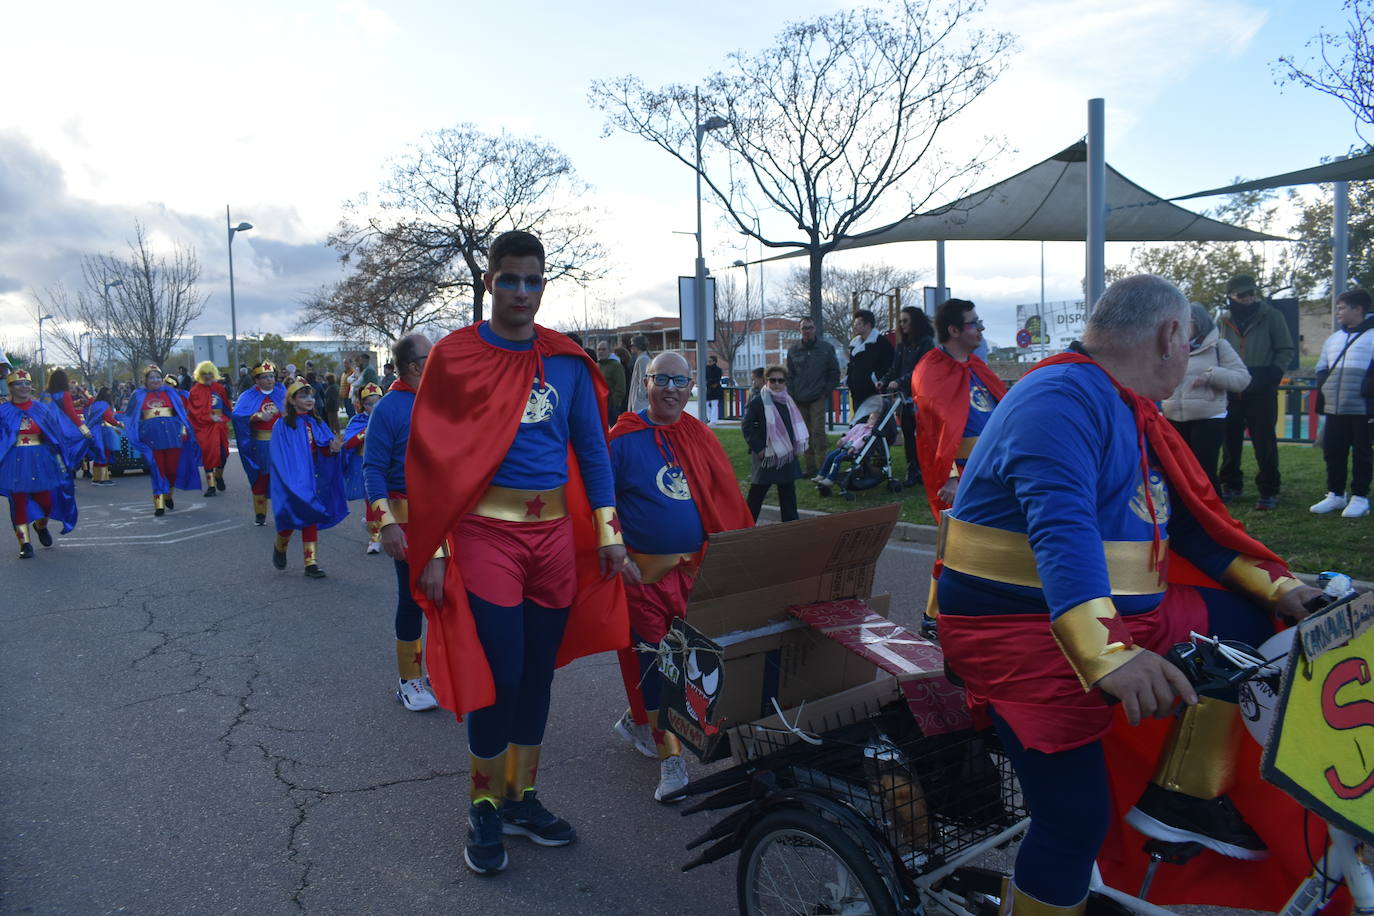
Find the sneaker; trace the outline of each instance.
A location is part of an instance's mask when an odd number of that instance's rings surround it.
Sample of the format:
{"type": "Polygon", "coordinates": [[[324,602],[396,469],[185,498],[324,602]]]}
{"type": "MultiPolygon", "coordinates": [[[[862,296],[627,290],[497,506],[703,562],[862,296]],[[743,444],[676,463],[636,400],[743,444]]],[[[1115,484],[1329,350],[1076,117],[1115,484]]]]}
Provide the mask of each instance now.
{"type": "Polygon", "coordinates": [[[423,678],[414,678],[407,680],[400,680],[396,695],[401,704],[409,711],[425,711],[437,708],[437,701],[426,682],[423,678]]]}
{"type": "Polygon", "coordinates": [[[627,709],[622,716],[613,726],[613,732],[628,744],[643,755],[650,758],[657,759],[658,755],[652,736],[651,730],[647,724],[635,724],[631,712],[627,709]]]}
{"type": "Polygon", "coordinates": [[[272,554],[272,565],[279,570],[285,570],[287,563],[287,559],[285,551],[276,549],[275,545],[272,554]]]}
{"type": "Polygon", "coordinates": [[[25,543],[20,546],[19,559],[28,559],[34,557],[34,550],[31,543],[25,543]]]}
{"type": "Polygon", "coordinates": [[[500,814],[504,834],[524,836],[543,846],[564,846],[576,841],[576,832],[567,822],[551,813],[538,801],[536,789],[527,789],[521,801],[503,799],[500,814]]]}
{"type": "Polygon", "coordinates": [[[316,564],[306,565],[304,571],[304,575],[307,577],[317,579],[321,579],[326,577],[325,572],[316,564]]]}
{"type": "Polygon", "coordinates": [[[1370,514],[1370,504],[1367,497],[1355,496],[1351,496],[1349,503],[1341,514],[1343,518],[1356,518],[1366,516],[1370,514]]]}
{"type": "MultiPolygon", "coordinates": [[[[48,528],[46,526],[35,529],[39,542],[44,548],[52,547],[53,543],[53,536],[48,528]]],[[[1367,503],[1366,510],[1367,512],[1367,503]]]]}
{"type": "Polygon", "coordinates": [[[365,553],[369,555],[381,554],[381,547],[379,542],[369,541],[366,548],[365,553]]]}
{"type": "Polygon", "coordinates": [[[1255,503],[1255,509],[1261,511],[1267,511],[1276,509],[1278,504],[1278,496],[1273,495],[1271,496],[1260,496],[1255,503]]]}
{"type": "Polygon", "coordinates": [[[502,816],[491,802],[484,800],[471,805],[469,812],[469,829],[464,854],[464,860],[469,869],[479,875],[493,875],[505,869],[509,863],[502,839],[502,816]]]}
{"type": "Polygon", "coordinates": [[[266,521],[266,515],[260,513],[255,515],[255,525],[260,526],[264,526],[266,521]]]}
{"type": "Polygon", "coordinates": [[[158,506],[160,507],[155,508],[154,515],[156,517],[161,517],[165,515],[165,508],[158,506]]]}
{"type": "Polygon", "coordinates": [[[1233,488],[1223,487],[1220,494],[1221,499],[1224,503],[1228,503],[1234,500],[1240,499],[1243,495],[1243,491],[1239,489],[1233,488]]]}
{"type": "Polygon", "coordinates": [[[225,482],[222,477],[217,476],[215,482],[215,486],[218,491],[223,492],[226,490],[226,486],[225,482]]]}
{"type": "Polygon", "coordinates": [[[684,788],[688,783],[687,767],[684,758],[680,755],[673,755],[663,759],[660,764],[660,781],[654,793],[655,800],[667,804],[671,804],[681,801],[683,797],[669,797],[684,788]]]}
{"type": "Polygon", "coordinates": [[[1223,855],[1243,860],[1258,860],[1268,855],[1265,844],[1246,823],[1226,796],[1211,800],[1201,799],[1150,784],[1137,803],[1126,815],[1125,821],[1145,836],[1170,842],[1197,842],[1223,855]]]}
{"type": "Polygon", "coordinates": [[[1338,510],[1343,509],[1347,507],[1347,502],[1344,496],[1328,491],[1323,499],[1310,507],[1310,512],[1316,514],[1326,514],[1338,510]]]}
{"type": "Polygon", "coordinates": [[[834,486],[834,480],[824,476],[819,476],[814,481],[818,486],[829,487],[834,486]]]}
{"type": "Polygon", "coordinates": [[[165,508],[170,511],[175,509],[173,497],[169,493],[164,500],[165,504],[165,508]]]}
{"type": "Polygon", "coordinates": [[[204,492],[203,497],[208,498],[216,496],[217,491],[212,487],[207,487],[206,491],[204,492]]]}

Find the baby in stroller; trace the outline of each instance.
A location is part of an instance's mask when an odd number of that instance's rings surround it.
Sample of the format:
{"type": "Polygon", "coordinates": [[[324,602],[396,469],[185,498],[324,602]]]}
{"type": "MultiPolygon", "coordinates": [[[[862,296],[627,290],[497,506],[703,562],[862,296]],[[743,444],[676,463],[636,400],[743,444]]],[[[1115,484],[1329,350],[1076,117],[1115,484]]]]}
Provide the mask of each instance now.
{"type": "Polygon", "coordinates": [[[850,428],[839,440],[835,449],[828,453],[818,476],[813,479],[821,496],[828,496],[836,485],[847,499],[853,499],[852,490],[870,489],[887,479],[889,490],[899,492],[902,484],[893,478],[890,452],[897,433],[896,415],[900,400],[894,396],[873,395],[860,404],[850,428]],[[847,461],[852,465],[847,470],[843,467],[847,461]]]}

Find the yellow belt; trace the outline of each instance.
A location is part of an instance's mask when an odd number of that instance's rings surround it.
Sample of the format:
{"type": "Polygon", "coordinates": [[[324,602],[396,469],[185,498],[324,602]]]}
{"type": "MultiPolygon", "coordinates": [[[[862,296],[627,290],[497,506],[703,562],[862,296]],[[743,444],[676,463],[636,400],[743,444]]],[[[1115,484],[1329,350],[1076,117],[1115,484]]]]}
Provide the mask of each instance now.
{"type": "MultiPolygon", "coordinates": [[[[1034,555],[1026,534],[965,522],[946,514],[939,549],[945,568],[981,578],[1026,587],[1043,588],[1034,555]]],[[[1113,595],[1144,595],[1161,593],[1168,587],[1153,566],[1151,541],[1103,541],[1102,545],[1113,595]]],[[[1167,550],[1166,538],[1161,544],[1161,550],[1167,550]]]]}
{"type": "Polygon", "coordinates": [[[543,491],[516,489],[491,484],[471,513],[483,517],[512,522],[539,522],[561,518],[567,515],[563,487],[543,491]]]}
{"type": "Polygon", "coordinates": [[[39,446],[43,444],[43,440],[40,438],[22,435],[18,437],[17,445],[22,447],[25,446],[39,446]]]}
{"type": "Polygon", "coordinates": [[[698,568],[697,554],[674,553],[670,554],[645,554],[628,550],[628,555],[637,565],[641,574],[641,579],[644,584],[652,584],[660,581],[680,565],[685,565],[688,575],[695,576],[698,568]]]}
{"type": "Polygon", "coordinates": [[[272,434],[271,430],[254,430],[252,433],[252,439],[260,441],[268,441],[272,438],[272,434]]]}
{"type": "Polygon", "coordinates": [[[165,407],[154,407],[152,408],[146,408],[141,411],[141,419],[166,418],[174,417],[175,413],[171,408],[165,407]]]}

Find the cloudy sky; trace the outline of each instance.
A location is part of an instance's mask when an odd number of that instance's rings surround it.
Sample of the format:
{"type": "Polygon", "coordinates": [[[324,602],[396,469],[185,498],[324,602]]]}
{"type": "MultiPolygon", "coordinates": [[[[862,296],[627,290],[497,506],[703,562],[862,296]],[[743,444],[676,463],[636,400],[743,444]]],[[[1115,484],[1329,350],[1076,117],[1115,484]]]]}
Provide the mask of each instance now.
{"type": "MultiPolygon", "coordinates": [[[[606,213],[602,239],[613,254],[612,275],[589,296],[616,301],[621,321],[676,311],[675,276],[691,272],[693,222],[693,174],[638,137],[602,136],[603,118],[585,102],[591,80],[634,72],[650,85],[695,81],[720,65],[729,50],[762,48],[787,20],[834,11],[845,0],[700,0],[691,4],[587,2],[455,3],[438,0],[239,0],[209,3],[0,0],[0,74],[7,89],[0,111],[0,342],[23,344],[36,336],[33,294],[61,281],[76,287],[82,254],[122,250],[140,220],[160,247],[179,242],[197,250],[210,306],[192,332],[228,333],[225,208],[256,227],[234,241],[239,332],[288,330],[301,294],[339,276],[337,261],[323,242],[346,201],[377,186],[388,161],[433,129],[470,121],[486,129],[538,135],[567,153],[606,213]]],[[[988,182],[1013,174],[1083,136],[1088,97],[1106,98],[1108,161],[1137,183],[1168,196],[1303,167],[1348,151],[1356,139],[1348,112],[1326,96],[1276,84],[1273,63],[1281,54],[1298,53],[1320,26],[1340,28],[1340,0],[991,0],[979,24],[1016,33],[1021,45],[1000,83],[964,115],[967,131],[1000,133],[1011,147],[989,170],[988,182]]],[[[1013,306],[1040,296],[1040,247],[1033,243],[950,243],[947,252],[951,288],[981,305],[995,339],[1010,343],[1013,306]]],[[[1081,244],[1047,244],[1046,298],[1074,298],[1083,274],[1081,244]]],[[[850,263],[880,258],[933,272],[933,245],[911,244],[843,255],[850,263]]],[[[745,254],[733,233],[716,223],[705,230],[709,264],[718,272],[745,254]]],[[[550,324],[584,305],[581,289],[551,287],[541,319],[550,324]]],[[[1109,246],[1109,263],[1129,253],[1125,244],[1109,246]]],[[[781,279],[782,268],[769,267],[766,283],[781,279]]]]}

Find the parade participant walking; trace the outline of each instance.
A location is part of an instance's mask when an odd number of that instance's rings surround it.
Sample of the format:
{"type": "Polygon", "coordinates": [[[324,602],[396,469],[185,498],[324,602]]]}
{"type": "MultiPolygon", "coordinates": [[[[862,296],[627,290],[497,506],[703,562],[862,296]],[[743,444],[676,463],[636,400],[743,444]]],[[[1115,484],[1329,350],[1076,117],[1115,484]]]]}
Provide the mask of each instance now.
{"type": "Polygon", "coordinates": [[[746,406],[741,429],[751,456],[750,488],[747,499],[752,516],[757,521],[764,498],[770,486],[777,485],[781,521],[786,522],[798,519],[795,483],[801,473],[799,456],[805,452],[809,443],[808,431],[798,408],[787,391],[787,371],[782,365],[772,365],[766,369],[766,390],[759,391],[746,406]]]}
{"type": "Polygon", "coordinates": [[[373,410],[367,426],[368,436],[363,458],[363,474],[370,519],[377,518],[382,549],[393,560],[397,584],[397,602],[394,620],[396,660],[398,674],[397,699],[409,711],[428,711],[439,705],[423,675],[423,611],[412,594],[410,568],[407,556],[406,525],[409,518],[405,461],[411,426],[411,414],[423,369],[432,345],[423,334],[409,334],[394,343],[391,353],[400,375],[373,410]]]}
{"type": "Polygon", "coordinates": [[[207,359],[196,366],[196,382],[191,388],[188,398],[188,414],[191,420],[204,465],[205,479],[205,497],[212,497],[226,489],[223,472],[228,453],[228,423],[233,404],[227,391],[218,379],[217,368],[207,359]]]}
{"type": "Polygon", "coordinates": [[[541,845],[564,845],[576,840],[574,828],[545,809],[536,792],[537,771],[548,713],[554,667],[585,655],[624,647],[629,633],[620,574],[626,560],[614,498],[604,424],[606,385],[598,369],[570,339],[534,324],[545,287],[543,245],[527,232],[507,232],[493,241],[484,283],[491,296],[491,320],[450,333],[432,349],[414,407],[406,470],[410,499],[425,510],[411,515],[407,534],[411,556],[430,558],[451,535],[454,555],[411,567],[430,623],[430,675],[440,704],[467,718],[471,763],[469,829],[464,860],[475,873],[492,874],[507,867],[502,834],[525,835],[541,845]]]}
{"type": "Polygon", "coordinates": [[[805,469],[803,473],[808,478],[815,477],[827,453],[828,442],[825,419],[832,393],[839,383],[840,371],[834,347],[827,341],[819,339],[815,322],[810,317],[799,320],[801,340],[789,348],[786,360],[789,380],[788,390],[802,415],[808,432],[808,444],[804,459],[805,469]]]}
{"type": "Polygon", "coordinates": [[[1338,296],[1336,314],[1339,327],[1325,342],[1316,368],[1320,410],[1326,418],[1322,439],[1328,491],[1323,499],[1309,508],[1313,514],[1326,514],[1340,509],[1342,517],[1355,518],[1370,515],[1369,490],[1374,471],[1374,448],[1371,444],[1371,422],[1374,418],[1374,332],[1374,317],[1371,313],[1371,296],[1365,289],[1347,290],[1338,296]],[[1350,499],[1346,501],[1347,455],[1350,459],[1350,499]]]}
{"type": "Polygon", "coordinates": [[[183,399],[172,388],[165,386],[161,370],[155,365],[149,365],[144,370],[142,387],[135,389],[131,395],[123,419],[126,435],[132,447],[139,451],[148,466],[153,495],[154,515],[160,517],[167,510],[174,509],[173,489],[200,491],[201,458],[199,448],[190,433],[191,427],[183,399]]]}
{"type": "Polygon", "coordinates": [[[112,396],[109,387],[102,387],[85,410],[86,425],[92,432],[91,444],[93,461],[92,484],[98,486],[113,486],[109,465],[120,450],[119,435],[117,431],[123,427],[112,405],[112,396]]]}
{"type": "Polygon", "coordinates": [[[275,424],[285,407],[286,388],[276,381],[276,367],[269,362],[265,362],[253,370],[254,387],[246,390],[239,396],[232,413],[234,432],[240,459],[251,487],[256,525],[265,525],[270,484],[270,442],[275,424]]]}
{"type": "Polygon", "coordinates": [[[692,383],[689,367],[680,354],[669,352],[654,357],[646,373],[648,407],[642,412],[623,414],[611,432],[611,462],[616,484],[616,501],[630,558],[625,574],[632,646],[642,647],[627,687],[633,707],[638,692],[660,763],[660,779],[654,795],[659,802],[688,783],[687,769],[677,737],[665,731],[659,717],[661,682],[653,650],[666,635],[673,619],[685,616],[687,600],[711,534],[753,526],[753,516],[740,494],[732,466],[720,442],[707,426],[684,411],[692,383]]]}
{"type": "Polygon", "coordinates": [[[938,523],[941,510],[954,504],[962,469],[995,407],[1006,395],[1006,386],[974,352],[982,341],[984,327],[972,302],[953,298],[938,307],[936,323],[940,346],[921,357],[911,378],[911,390],[916,409],[916,453],[931,512],[938,523]]]}
{"type": "Polygon", "coordinates": [[[41,398],[43,403],[52,405],[61,411],[81,433],[83,437],[90,438],[91,433],[71,391],[70,381],[67,372],[61,368],[55,368],[50,372],[48,384],[41,398]]]}
{"type": "Polygon", "coordinates": [[[63,535],[75,528],[77,518],[73,472],[87,443],[86,439],[56,407],[32,400],[32,381],[28,372],[21,369],[6,375],[9,401],[0,405],[0,494],[8,498],[11,521],[20,546],[19,559],[33,558],[34,552],[30,537],[30,524],[42,547],[51,547],[54,541],[48,526],[49,519],[60,521],[63,535]]]}
{"type": "MultiPolygon", "coordinates": [[[[1171,283],[1143,274],[1112,283],[1088,318],[1081,346],[1043,361],[1017,384],[989,420],[942,526],[938,581],[939,636],[949,667],[962,681],[978,722],[991,720],[1014,766],[1030,810],[1031,825],[1017,853],[1010,914],[1082,913],[1095,860],[1112,821],[1111,797],[1140,798],[1125,820],[1145,836],[1201,844],[1223,855],[1248,860],[1263,856],[1265,845],[1227,798],[1236,713],[1235,694],[1198,697],[1182,673],[1160,655],[1195,631],[1258,644],[1273,632],[1274,615],[1307,616],[1303,603],[1320,593],[1299,583],[1278,558],[1231,519],[1189,448],[1153,403],[1174,391],[1187,368],[1189,303],[1171,283]],[[1103,755],[1117,700],[1132,727],[1144,717],[1169,717],[1177,699],[1184,704],[1151,782],[1147,768],[1133,782],[1125,773],[1143,760],[1138,746],[1131,755],[1103,755]]],[[[1177,869],[1188,876],[1189,901],[1268,910],[1278,906],[1256,900],[1257,879],[1283,870],[1271,864],[1242,878],[1224,857],[1208,857],[1177,869]]],[[[1290,823],[1265,839],[1287,844],[1307,874],[1299,808],[1290,823]]],[[[1138,863],[1140,839],[1119,838],[1120,853],[1138,863]]],[[[1257,814],[1268,817],[1283,807],[1268,799],[1257,814]]],[[[1104,872],[1123,860],[1103,854],[1104,872]]]]}
{"type": "MultiPolygon", "coordinates": [[[[358,393],[362,410],[353,416],[342,433],[343,449],[343,469],[346,499],[350,501],[366,497],[363,468],[366,434],[371,414],[385,392],[379,385],[370,383],[358,393]]],[[[365,527],[368,534],[368,542],[364,553],[369,555],[381,553],[380,535],[383,517],[381,513],[373,508],[369,501],[365,510],[365,527]]]]}
{"type": "Polygon", "coordinates": [[[325,574],[318,564],[318,532],[340,523],[348,514],[339,455],[342,447],[342,434],[334,434],[314,414],[314,392],[303,378],[297,378],[287,391],[286,409],[276,423],[269,444],[269,471],[271,500],[277,536],[273,545],[272,562],[275,569],[284,570],[287,564],[286,550],[293,532],[300,529],[303,547],[304,573],[309,578],[324,578],[325,574]]]}

